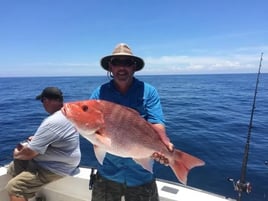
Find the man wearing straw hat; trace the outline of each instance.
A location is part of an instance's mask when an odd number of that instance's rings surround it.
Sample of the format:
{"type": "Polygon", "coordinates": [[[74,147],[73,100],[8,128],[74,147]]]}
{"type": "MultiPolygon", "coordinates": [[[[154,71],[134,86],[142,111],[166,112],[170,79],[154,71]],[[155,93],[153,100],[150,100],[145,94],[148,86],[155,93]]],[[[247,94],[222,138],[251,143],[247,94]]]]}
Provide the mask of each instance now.
{"type": "MultiPolygon", "coordinates": [[[[109,101],[129,107],[139,112],[141,116],[151,123],[154,128],[156,129],[170,151],[173,151],[173,146],[166,134],[165,130],[163,114],[159,96],[156,89],[149,84],[141,81],[134,77],[134,73],[141,70],[144,66],[144,60],[137,56],[134,56],[131,50],[127,44],[119,43],[115,48],[112,54],[104,57],[100,60],[101,66],[107,71],[108,77],[112,79],[94,90],[90,98],[93,99],[100,99],[109,101]]],[[[106,154],[103,164],[98,166],[98,172],[93,186],[92,197],[92,201],[121,201],[121,197],[124,196],[126,201],[158,201],[159,199],[154,175],[150,172],[144,169],[131,158],[123,158],[110,154],[106,154]]],[[[168,164],[167,159],[159,153],[154,153],[152,158],[164,164],[168,164]]]]}

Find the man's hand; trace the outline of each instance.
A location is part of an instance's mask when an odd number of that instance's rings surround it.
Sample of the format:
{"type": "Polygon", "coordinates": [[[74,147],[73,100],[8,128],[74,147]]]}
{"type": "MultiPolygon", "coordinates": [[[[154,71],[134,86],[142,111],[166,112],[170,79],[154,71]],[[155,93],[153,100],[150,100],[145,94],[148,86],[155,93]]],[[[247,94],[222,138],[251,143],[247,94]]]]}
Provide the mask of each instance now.
{"type": "Polygon", "coordinates": [[[174,145],[170,142],[167,143],[169,144],[166,144],[167,147],[170,152],[173,152],[174,150],[174,145]]]}
{"type": "MultiPolygon", "coordinates": [[[[154,129],[155,129],[162,141],[166,146],[169,151],[172,152],[174,151],[174,146],[170,141],[165,131],[165,127],[161,124],[151,124],[154,129]]],[[[160,152],[156,152],[150,157],[156,161],[163,165],[167,166],[169,165],[169,161],[168,158],[166,158],[164,154],[160,152]]]]}
{"type": "Polygon", "coordinates": [[[154,152],[152,156],[151,155],[152,159],[153,159],[161,164],[165,165],[166,166],[170,165],[169,164],[169,162],[168,158],[164,157],[166,156],[160,152],[154,152]]]}
{"type": "MultiPolygon", "coordinates": [[[[163,153],[159,152],[154,152],[152,156],[150,157],[161,164],[166,165],[164,166],[168,166],[169,165],[169,161],[167,157],[165,157],[165,155],[163,153]]],[[[174,151],[174,145],[170,142],[166,145],[169,151],[172,152],[174,151]]]]}
{"type": "Polygon", "coordinates": [[[38,152],[31,150],[33,149],[28,148],[28,143],[24,142],[20,143],[16,146],[16,147],[13,152],[13,157],[14,159],[25,160],[30,160],[39,154],[38,153],[38,152]]]}

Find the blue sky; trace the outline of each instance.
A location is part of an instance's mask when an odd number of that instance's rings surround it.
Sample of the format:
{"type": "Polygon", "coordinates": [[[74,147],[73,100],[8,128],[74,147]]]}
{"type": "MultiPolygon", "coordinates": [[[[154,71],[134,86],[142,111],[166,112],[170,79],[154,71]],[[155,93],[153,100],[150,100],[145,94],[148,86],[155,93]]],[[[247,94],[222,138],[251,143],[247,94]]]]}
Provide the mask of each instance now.
{"type": "Polygon", "coordinates": [[[161,0],[33,0],[0,0],[0,77],[9,76],[72,76],[105,75],[106,73],[100,66],[99,62],[102,57],[110,54],[116,45],[121,42],[128,43],[134,54],[143,58],[146,64],[144,69],[137,74],[194,74],[229,73],[253,73],[257,72],[261,52],[264,52],[262,71],[268,73],[268,0],[161,0]]]}

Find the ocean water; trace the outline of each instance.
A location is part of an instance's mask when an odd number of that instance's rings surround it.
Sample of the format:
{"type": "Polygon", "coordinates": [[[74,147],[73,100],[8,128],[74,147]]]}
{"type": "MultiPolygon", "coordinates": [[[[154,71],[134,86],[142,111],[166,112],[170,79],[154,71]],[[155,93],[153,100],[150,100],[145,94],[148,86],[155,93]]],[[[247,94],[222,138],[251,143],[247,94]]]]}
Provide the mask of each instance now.
{"type": "MultiPolygon", "coordinates": [[[[240,178],[242,162],[247,135],[257,76],[256,74],[229,74],[227,75],[182,75],[136,76],[141,80],[148,82],[155,86],[160,94],[163,110],[165,115],[167,132],[170,138],[177,148],[199,157],[206,162],[205,166],[192,169],[188,177],[188,185],[222,195],[227,197],[236,198],[238,193],[234,191],[232,183],[226,180],[231,177],[236,181],[240,178]]],[[[63,90],[65,97],[65,102],[88,99],[92,90],[104,82],[108,81],[108,77],[32,77],[30,78],[0,78],[0,165],[6,164],[12,160],[12,152],[17,143],[33,134],[43,119],[47,115],[40,102],[34,99],[46,86],[57,86],[63,90]]],[[[249,201],[261,201],[268,200],[268,165],[264,163],[268,160],[268,74],[261,74],[260,77],[250,141],[250,145],[246,179],[252,186],[252,192],[248,194],[243,193],[242,200],[249,201]]],[[[82,161],[80,166],[93,166],[97,163],[90,143],[81,138],[82,161]]],[[[172,171],[168,168],[157,163],[154,168],[157,177],[173,181],[177,181],[172,171]]]]}

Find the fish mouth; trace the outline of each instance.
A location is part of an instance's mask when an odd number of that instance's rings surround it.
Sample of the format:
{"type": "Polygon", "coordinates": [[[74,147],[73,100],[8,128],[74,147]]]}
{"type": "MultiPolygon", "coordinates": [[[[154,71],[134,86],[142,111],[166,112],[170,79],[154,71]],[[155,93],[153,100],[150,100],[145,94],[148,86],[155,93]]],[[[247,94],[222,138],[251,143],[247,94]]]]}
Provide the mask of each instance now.
{"type": "Polygon", "coordinates": [[[70,121],[73,123],[76,123],[74,121],[74,117],[72,113],[70,111],[70,107],[69,109],[68,105],[64,104],[64,105],[61,109],[62,114],[70,121]]]}
{"type": "Polygon", "coordinates": [[[79,106],[74,105],[76,104],[65,103],[61,109],[62,114],[68,119],[73,122],[81,115],[81,112],[79,106]]]}

